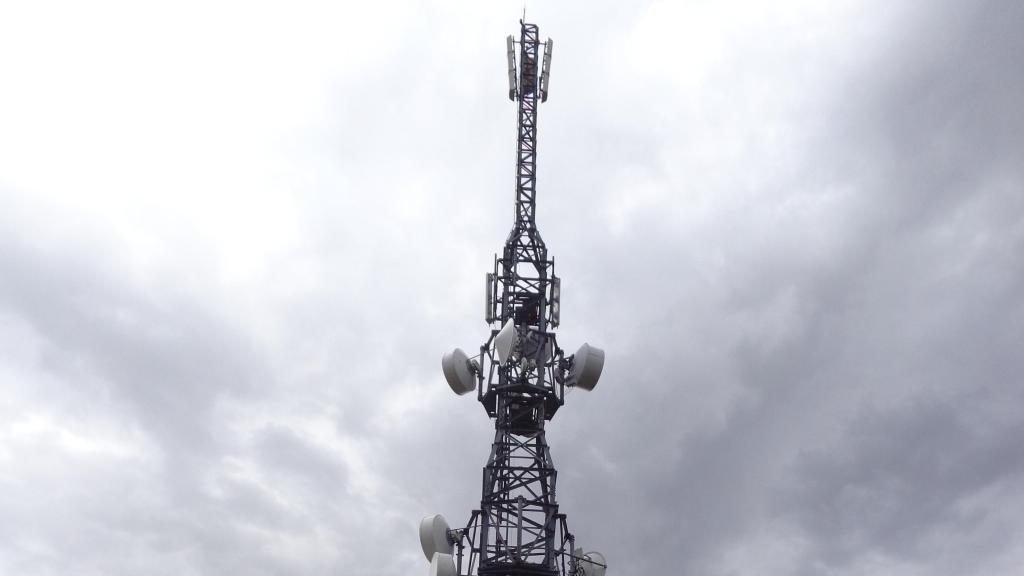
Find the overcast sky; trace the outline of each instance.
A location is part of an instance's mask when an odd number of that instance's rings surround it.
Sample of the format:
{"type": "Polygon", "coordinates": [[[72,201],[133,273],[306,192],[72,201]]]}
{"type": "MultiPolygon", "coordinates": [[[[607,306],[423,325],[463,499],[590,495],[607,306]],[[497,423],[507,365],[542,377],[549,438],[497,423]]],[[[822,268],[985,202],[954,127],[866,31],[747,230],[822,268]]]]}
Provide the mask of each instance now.
{"type": "MultiPolygon", "coordinates": [[[[515,107],[507,98],[504,36],[518,31],[522,2],[332,2],[4,2],[0,8],[0,573],[36,575],[426,575],[415,529],[420,517],[439,512],[460,525],[477,506],[493,425],[474,398],[453,396],[440,373],[440,355],[456,345],[471,350],[484,341],[483,281],[513,222],[515,107]]],[[[561,504],[579,543],[606,555],[613,575],[1017,575],[1024,555],[1024,2],[1008,1],[579,2],[527,6],[527,16],[555,41],[550,100],[539,109],[538,224],[563,278],[562,346],[571,352],[585,341],[607,350],[605,374],[594,392],[574,391],[548,428],[561,504]]]]}

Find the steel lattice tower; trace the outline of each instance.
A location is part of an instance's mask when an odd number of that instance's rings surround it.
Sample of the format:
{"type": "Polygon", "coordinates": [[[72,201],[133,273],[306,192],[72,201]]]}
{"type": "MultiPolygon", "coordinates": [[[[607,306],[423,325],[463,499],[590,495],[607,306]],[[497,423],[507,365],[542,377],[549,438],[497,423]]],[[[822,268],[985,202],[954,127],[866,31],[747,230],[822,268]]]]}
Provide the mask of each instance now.
{"type": "MultiPolygon", "coordinates": [[[[518,96],[518,126],[515,219],[501,258],[495,260],[495,272],[489,279],[488,292],[502,294],[491,317],[503,326],[511,319],[521,342],[533,344],[520,352],[521,360],[495,364],[493,357],[487,387],[481,399],[489,415],[495,419],[495,438],[483,477],[481,545],[479,574],[555,574],[555,536],[558,521],[564,522],[555,499],[556,474],[545,438],[544,424],[563,402],[563,387],[554,374],[556,355],[545,359],[546,343],[555,344],[554,334],[548,331],[551,322],[550,297],[554,279],[554,267],[536,225],[536,160],[539,48],[538,27],[523,23],[520,40],[520,73],[518,96]]],[[[498,330],[492,330],[492,337],[480,350],[486,355],[498,330]]]]}
{"type": "Polygon", "coordinates": [[[593,388],[603,365],[603,352],[585,344],[574,356],[565,356],[553,332],[560,320],[560,283],[536,225],[537,112],[540,103],[546,101],[552,42],[540,43],[538,26],[521,22],[519,41],[508,37],[510,97],[518,106],[515,220],[501,255],[495,257],[493,272],[487,274],[486,320],[492,327],[488,340],[480,347],[480,361],[447,355],[443,363],[450,385],[460,393],[475,390],[488,415],[495,420],[494,441],[483,473],[480,509],[474,511],[464,529],[450,531],[449,542],[457,547],[456,574],[488,576],[553,576],[603,572],[603,563],[585,562],[576,550],[574,537],[568,530],[565,515],[560,513],[556,498],[556,473],[545,436],[545,425],[563,404],[566,386],[593,388]],[[455,369],[466,362],[469,384],[453,382],[455,369]],[[600,568],[601,572],[586,569],[583,565],[600,568]]]}

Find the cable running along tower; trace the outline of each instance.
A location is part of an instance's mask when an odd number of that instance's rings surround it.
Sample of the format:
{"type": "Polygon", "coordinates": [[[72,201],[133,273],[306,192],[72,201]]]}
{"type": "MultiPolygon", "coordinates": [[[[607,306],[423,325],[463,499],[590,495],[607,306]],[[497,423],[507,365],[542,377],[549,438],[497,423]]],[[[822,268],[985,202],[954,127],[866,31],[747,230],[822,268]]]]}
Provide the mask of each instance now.
{"type": "Polygon", "coordinates": [[[493,271],[486,274],[485,320],[491,328],[489,337],[472,360],[459,348],[442,356],[442,370],[452,390],[461,395],[475,391],[490,418],[495,420],[495,435],[483,476],[480,509],[473,511],[465,527],[452,530],[440,514],[421,521],[420,539],[433,576],[604,576],[605,562],[599,552],[582,553],[556,501],[556,472],[545,437],[545,425],[564,403],[566,386],[593,390],[603,368],[604,352],[585,343],[570,357],[558,346],[554,330],[560,324],[560,282],[536,225],[537,112],[540,103],[547,101],[552,41],[540,42],[538,26],[522,22],[518,42],[511,36],[507,38],[509,98],[518,104],[515,221],[500,257],[496,256],[493,271]]]}

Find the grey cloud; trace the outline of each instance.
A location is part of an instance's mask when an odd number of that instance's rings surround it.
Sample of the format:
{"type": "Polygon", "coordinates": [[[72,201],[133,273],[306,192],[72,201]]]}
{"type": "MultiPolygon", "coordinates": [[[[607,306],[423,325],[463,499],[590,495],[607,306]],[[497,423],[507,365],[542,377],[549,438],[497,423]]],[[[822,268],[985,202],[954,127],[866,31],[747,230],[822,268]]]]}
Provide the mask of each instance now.
{"type": "MultiPolygon", "coordinates": [[[[562,346],[570,351],[584,341],[607,348],[607,370],[594,393],[573,392],[549,430],[561,505],[580,543],[606,553],[615,573],[814,574],[1013,572],[1020,551],[1021,455],[1013,440],[1022,432],[1019,350],[1024,343],[1023,252],[1024,81],[1018,67],[1020,7],[993,2],[961,7],[908,4],[895,11],[860,10],[833,36],[808,42],[758,21],[720,55],[723,70],[692,86],[671,83],[677,53],[662,76],[646,77],[627,68],[621,44],[649,6],[580,8],[539,23],[557,42],[552,98],[541,111],[540,227],[564,280],[562,346]]],[[[442,8],[399,22],[379,68],[327,82],[334,107],[312,129],[288,132],[275,182],[295,210],[296,252],[281,257],[280,270],[240,287],[268,319],[247,319],[237,293],[202,276],[220,262],[197,241],[193,281],[138,272],[112,238],[69,222],[70,244],[34,243],[32,191],[5,187],[5,205],[28,207],[0,220],[0,337],[34,338],[40,350],[0,355],[0,374],[28,374],[4,385],[19,404],[1,410],[66,417],[64,433],[85,439],[122,436],[125,449],[76,447],[55,424],[41,432],[0,430],[11,443],[0,459],[0,570],[21,573],[319,573],[396,574],[427,570],[414,535],[419,516],[442,511],[455,526],[475,508],[493,426],[473,399],[451,397],[439,372],[439,355],[453,345],[473,350],[484,338],[481,279],[511,225],[513,109],[501,96],[501,39],[515,22],[472,11],[473,26],[449,26],[452,14],[442,8]],[[496,40],[490,55],[466,47],[493,30],[496,40]]],[[[225,228],[248,223],[243,212],[225,228]]]]}
{"type": "Polygon", "coordinates": [[[259,357],[243,336],[216,320],[215,313],[167,293],[155,295],[127,285],[113,274],[91,269],[92,259],[106,257],[93,246],[70,246],[60,255],[41,253],[17,238],[8,236],[0,256],[5,279],[0,297],[6,311],[23,317],[45,341],[44,363],[47,369],[94,394],[108,394],[131,405],[140,426],[150,429],[166,448],[177,455],[213,447],[216,441],[210,429],[209,413],[219,398],[231,394],[243,395],[259,386],[259,357]]]}
{"type": "MultiPolygon", "coordinates": [[[[572,495],[576,515],[607,547],[609,557],[628,557],[626,573],[669,570],[722,574],[721,556],[763,527],[797,513],[804,543],[793,570],[816,574],[815,565],[848,574],[876,552],[931,572],[984,565],[994,548],[1006,554],[1012,545],[981,546],[971,518],[954,516],[951,502],[1016,476],[1021,456],[1011,440],[1022,422],[1014,374],[1020,371],[1021,313],[1021,233],[1020,115],[1006,104],[1023,96],[1011,55],[1020,53],[1020,40],[1005,24],[1019,19],[1015,6],[996,5],[920,14],[912,34],[896,34],[864,67],[842,81],[858,90],[833,94],[821,109],[837,114],[804,148],[797,180],[767,178],[761,185],[765,200],[820,202],[823,230],[778,230],[758,243],[758,220],[777,218],[771,204],[751,204],[751,213],[727,214],[699,247],[679,245],[694,237],[678,230],[664,213],[641,214],[625,239],[596,238],[588,265],[595,312],[613,327],[607,378],[600,392],[614,397],[602,414],[579,419],[594,439],[569,454],[568,475],[586,495],[572,495]],[[958,547],[959,560],[921,554],[921,544],[946,527],[971,545],[958,547]],[[979,428],[994,413],[1005,421],[983,436],[962,428],[964,420],[979,428]],[[845,488],[868,499],[836,511],[845,488]],[[722,253],[722,264],[709,275],[704,254],[722,253]],[[610,473],[587,455],[600,452],[616,464],[610,473]],[[616,351],[626,349],[629,366],[615,369],[616,351]],[[902,408],[906,403],[947,406],[944,410],[902,408]],[[593,288],[594,277],[615,278],[608,288],[593,288]],[[615,522],[603,522],[595,507],[610,509],[615,522]],[[960,471],[948,478],[933,468],[942,465],[960,471]],[[824,195],[834,189],[849,190],[834,200],[824,195]],[[620,342],[622,326],[632,330],[626,342],[620,342]]],[[[783,215],[782,226],[803,224],[799,212],[783,215]]]]}
{"type": "Polygon", "coordinates": [[[928,565],[938,557],[944,562],[956,556],[965,569],[978,559],[972,550],[955,541],[945,542],[945,550],[936,550],[928,538],[946,527],[955,533],[970,534],[985,522],[990,510],[965,508],[963,502],[996,484],[1013,485],[1019,483],[1024,464],[1019,443],[1015,441],[1024,425],[1020,420],[983,431],[977,430],[979,423],[968,421],[978,416],[969,400],[956,403],[909,406],[882,412],[866,410],[848,428],[842,450],[802,454],[795,462],[793,474],[797,480],[788,488],[789,497],[780,500],[779,514],[796,511],[797,520],[808,534],[813,534],[820,549],[815,551],[829,566],[843,565],[866,550],[879,550],[893,557],[907,558],[928,565]]]}
{"type": "Polygon", "coordinates": [[[319,487],[319,493],[329,494],[343,491],[345,487],[345,472],[333,456],[318,449],[299,437],[291,430],[277,426],[269,426],[259,432],[255,444],[259,459],[267,468],[279,474],[296,476],[301,480],[319,487]]]}

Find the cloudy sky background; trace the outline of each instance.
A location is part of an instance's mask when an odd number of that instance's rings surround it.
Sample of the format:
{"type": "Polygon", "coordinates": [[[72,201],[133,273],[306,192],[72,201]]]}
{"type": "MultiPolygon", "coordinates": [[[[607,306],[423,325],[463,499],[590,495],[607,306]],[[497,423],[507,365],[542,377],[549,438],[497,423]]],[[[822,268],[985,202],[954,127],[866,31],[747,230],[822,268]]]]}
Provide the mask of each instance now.
{"type": "MultiPolygon", "coordinates": [[[[451,395],[440,373],[439,356],[450,347],[473,348],[485,339],[482,280],[512,223],[515,111],[505,97],[504,36],[517,31],[521,2],[116,3],[6,2],[0,8],[0,574],[426,575],[414,527],[422,516],[440,511],[457,525],[476,507],[492,426],[477,402],[451,395]]],[[[573,392],[547,433],[559,474],[559,500],[580,543],[607,555],[613,574],[1011,575],[1024,564],[1024,191],[1024,4],[1017,2],[804,2],[529,2],[528,14],[555,43],[550,100],[540,109],[539,226],[563,276],[563,348],[589,342],[607,349],[606,372],[594,393],[573,392]]]]}

